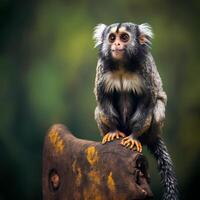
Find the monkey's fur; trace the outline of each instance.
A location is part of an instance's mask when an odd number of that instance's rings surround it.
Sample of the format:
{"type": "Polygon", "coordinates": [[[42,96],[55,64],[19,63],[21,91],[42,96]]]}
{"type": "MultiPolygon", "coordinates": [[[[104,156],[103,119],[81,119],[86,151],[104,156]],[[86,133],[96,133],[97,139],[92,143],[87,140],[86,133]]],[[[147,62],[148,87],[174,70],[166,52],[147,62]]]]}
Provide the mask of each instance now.
{"type": "MultiPolygon", "coordinates": [[[[96,42],[96,46],[99,50],[99,56],[96,73],[95,86],[94,90],[97,102],[97,106],[95,110],[95,117],[102,136],[104,136],[109,133],[111,137],[106,142],[114,139],[114,137],[119,138],[119,135],[112,136],[112,134],[118,131],[122,132],[130,140],[139,141],[139,143],[135,143],[135,146],[141,143],[147,146],[156,159],[164,188],[164,192],[163,199],[168,200],[177,200],[178,198],[177,182],[174,171],[172,161],[165,145],[160,135],[161,130],[165,117],[165,108],[167,101],[166,93],[163,91],[162,82],[151,54],[149,51],[153,34],[150,26],[146,24],[137,25],[132,23],[117,23],[109,26],[101,24],[95,27],[94,38],[96,42]],[[117,35],[111,35],[111,33],[117,34],[119,31],[125,32],[126,36],[120,36],[125,42],[128,37],[129,41],[122,44],[123,49],[118,48],[117,50],[112,50],[117,35]],[[119,57],[119,59],[114,59],[114,55],[119,57]]],[[[125,142],[124,144],[130,145],[125,142]]]]}

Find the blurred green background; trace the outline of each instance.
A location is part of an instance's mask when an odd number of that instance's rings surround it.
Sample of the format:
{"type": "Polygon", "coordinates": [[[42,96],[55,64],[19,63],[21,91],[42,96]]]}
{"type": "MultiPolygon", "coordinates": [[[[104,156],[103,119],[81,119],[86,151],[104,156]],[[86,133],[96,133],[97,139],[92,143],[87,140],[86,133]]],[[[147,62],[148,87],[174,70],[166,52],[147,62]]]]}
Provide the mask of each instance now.
{"type": "MultiPolygon", "coordinates": [[[[116,22],[131,21],[138,24],[147,22],[152,25],[155,35],[153,42],[152,51],[164,84],[165,89],[168,95],[167,118],[163,135],[173,159],[178,177],[182,199],[189,199],[197,193],[200,175],[200,136],[199,132],[200,118],[200,69],[199,65],[200,39],[200,1],[196,0],[192,1],[152,0],[153,1],[143,0],[138,1],[128,0],[93,1],[89,0],[69,1],[59,0],[21,1],[1,0],[0,5],[0,137],[0,200],[9,199],[27,199],[31,200],[42,199],[41,180],[43,139],[48,128],[54,123],[64,123],[77,137],[94,140],[100,140],[94,116],[95,101],[93,90],[97,57],[97,51],[93,48],[94,44],[92,38],[93,27],[99,23],[110,24],[116,22]]],[[[144,150],[149,159],[150,164],[151,184],[157,200],[161,195],[161,189],[154,159],[144,150]]]]}

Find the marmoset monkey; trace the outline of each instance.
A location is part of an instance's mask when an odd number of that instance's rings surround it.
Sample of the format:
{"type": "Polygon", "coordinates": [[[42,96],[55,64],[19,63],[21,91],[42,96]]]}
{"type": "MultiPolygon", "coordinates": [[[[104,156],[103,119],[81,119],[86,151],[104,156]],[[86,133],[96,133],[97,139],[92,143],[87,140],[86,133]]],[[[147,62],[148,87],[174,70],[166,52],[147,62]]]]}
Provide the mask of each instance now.
{"type": "Polygon", "coordinates": [[[161,79],[149,49],[153,35],[151,28],[148,24],[137,25],[132,23],[116,23],[108,26],[103,24],[96,25],[94,32],[95,45],[99,50],[99,56],[96,73],[95,86],[94,90],[97,102],[97,106],[95,110],[95,118],[101,133],[104,136],[102,142],[103,144],[123,136],[121,143],[122,145],[141,152],[144,143],[155,157],[158,163],[158,167],[165,190],[164,195],[165,200],[178,200],[177,182],[171,159],[166,147],[160,135],[161,130],[165,117],[165,107],[167,102],[167,98],[166,94],[163,90],[161,79]]]}

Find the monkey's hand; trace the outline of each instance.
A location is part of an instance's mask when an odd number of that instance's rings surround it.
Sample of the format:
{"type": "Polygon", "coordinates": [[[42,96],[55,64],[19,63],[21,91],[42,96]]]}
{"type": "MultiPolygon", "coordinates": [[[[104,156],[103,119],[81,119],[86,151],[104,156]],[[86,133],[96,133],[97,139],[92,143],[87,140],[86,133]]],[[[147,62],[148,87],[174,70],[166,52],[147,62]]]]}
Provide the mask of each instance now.
{"type": "Polygon", "coordinates": [[[116,132],[110,132],[108,133],[103,137],[102,144],[105,144],[107,142],[113,141],[115,138],[118,139],[121,137],[125,137],[125,134],[117,130],[116,132]]]}
{"type": "Polygon", "coordinates": [[[122,139],[121,144],[122,145],[128,148],[133,149],[139,152],[142,152],[142,146],[140,142],[138,140],[134,139],[132,135],[129,135],[129,136],[122,139]]]}

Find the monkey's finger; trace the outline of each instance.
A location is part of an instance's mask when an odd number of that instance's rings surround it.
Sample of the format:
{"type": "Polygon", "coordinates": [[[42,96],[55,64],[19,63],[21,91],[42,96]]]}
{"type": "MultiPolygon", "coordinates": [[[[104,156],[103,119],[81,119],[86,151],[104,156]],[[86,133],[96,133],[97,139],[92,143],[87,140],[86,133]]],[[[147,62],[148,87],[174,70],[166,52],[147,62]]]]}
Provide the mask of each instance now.
{"type": "Polygon", "coordinates": [[[107,134],[103,137],[102,144],[105,144],[107,141],[108,134],[107,134]]]}
{"type": "Polygon", "coordinates": [[[115,136],[114,132],[113,134],[110,135],[110,141],[113,141],[115,136]]]}
{"type": "Polygon", "coordinates": [[[119,137],[119,132],[117,132],[116,135],[116,139],[119,139],[120,135],[119,137]]]}
{"type": "Polygon", "coordinates": [[[126,140],[126,142],[125,140],[123,144],[125,145],[129,143],[129,140],[126,140]]]}
{"type": "Polygon", "coordinates": [[[139,153],[140,152],[140,148],[138,143],[139,142],[135,141],[136,149],[139,153]]]}
{"type": "Polygon", "coordinates": [[[135,144],[132,140],[130,147],[130,149],[134,149],[133,148],[135,144]]]}
{"type": "Polygon", "coordinates": [[[130,138],[127,137],[125,138],[123,138],[121,142],[122,145],[124,145],[124,143],[130,138]]]}
{"type": "Polygon", "coordinates": [[[109,134],[106,134],[105,137],[105,144],[108,140],[109,134]]]}
{"type": "Polygon", "coordinates": [[[108,136],[107,141],[110,142],[111,140],[112,134],[108,134],[108,136]]]}
{"type": "Polygon", "coordinates": [[[130,139],[127,137],[126,137],[121,140],[125,142],[126,141],[130,139]]]}
{"type": "Polygon", "coordinates": [[[124,146],[125,141],[123,139],[120,144],[124,146]]]}
{"type": "Polygon", "coordinates": [[[105,138],[103,138],[102,143],[103,144],[107,143],[106,142],[105,138]]]}
{"type": "Polygon", "coordinates": [[[120,136],[124,138],[126,135],[123,133],[119,131],[118,133],[119,135],[120,136]]]}
{"type": "Polygon", "coordinates": [[[127,148],[132,144],[130,142],[126,144],[125,147],[127,148]]]}
{"type": "Polygon", "coordinates": [[[108,139],[110,138],[110,134],[108,134],[107,141],[107,142],[111,141],[108,139]]]}
{"type": "Polygon", "coordinates": [[[110,138],[111,141],[115,139],[116,135],[116,133],[113,133],[110,138]]]}
{"type": "Polygon", "coordinates": [[[110,133],[108,139],[109,142],[113,140],[115,138],[112,138],[116,136],[115,135],[114,133],[110,133]]]}
{"type": "Polygon", "coordinates": [[[122,142],[120,144],[124,146],[124,141],[120,141],[122,142]]]}
{"type": "Polygon", "coordinates": [[[119,143],[122,145],[124,145],[124,141],[123,140],[119,143]]]}
{"type": "Polygon", "coordinates": [[[128,140],[124,142],[124,144],[125,146],[130,143],[130,140],[128,140]]]}
{"type": "Polygon", "coordinates": [[[142,146],[140,142],[139,144],[140,150],[140,154],[142,151],[142,146]]]}
{"type": "Polygon", "coordinates": [[[138,152],[142,153],[141,152],[141,147],[139,143],[138,145],[139,147],[138,152]]]}
{"type": "Polygon", "coordinates": [[[137,142],[139,147],[139,151],[141,154],[142,150],[142,146],[140,142],[139,141],[137,142]]]}

